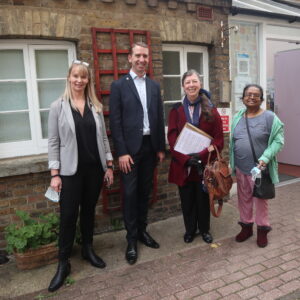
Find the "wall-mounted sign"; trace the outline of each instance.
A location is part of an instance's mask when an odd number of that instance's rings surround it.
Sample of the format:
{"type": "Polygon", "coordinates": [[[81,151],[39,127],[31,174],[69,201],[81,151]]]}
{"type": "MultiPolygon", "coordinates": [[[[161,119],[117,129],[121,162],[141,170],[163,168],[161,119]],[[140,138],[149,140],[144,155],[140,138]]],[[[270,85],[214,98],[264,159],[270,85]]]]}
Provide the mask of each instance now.
{"type": "Polygon", "coordinates": [[[229,108],[217,108],[218,111],[221,117],[222,121],[223,128],[223,132],[226,133],[230,132],[231,116],[231,109],[229,108]]]}
{"type": "Polygon", "coordinates": [[[240,75],[249,75],[250,71],[250,61],[249,54],[245,54],[245,53],[243,54],[237,54],[237,74],[240,75]]]}

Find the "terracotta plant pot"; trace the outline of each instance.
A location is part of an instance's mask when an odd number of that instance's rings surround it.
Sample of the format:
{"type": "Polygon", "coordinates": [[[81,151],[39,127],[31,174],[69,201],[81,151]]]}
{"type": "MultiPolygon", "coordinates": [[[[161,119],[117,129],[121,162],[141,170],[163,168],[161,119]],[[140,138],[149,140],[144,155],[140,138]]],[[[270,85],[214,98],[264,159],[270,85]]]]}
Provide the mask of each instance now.
{"type": "Polygon", "coordinates": [[[40,248],[35,249],[31,249],[23,253],[14,253],[15,258],[17,267],[21,270],[26,270],[33,269],[39,267],[56,262],[57,262],[58,253],[58,249],[56,245],[56,243],[52,243],[40,247],[40,248]]]}

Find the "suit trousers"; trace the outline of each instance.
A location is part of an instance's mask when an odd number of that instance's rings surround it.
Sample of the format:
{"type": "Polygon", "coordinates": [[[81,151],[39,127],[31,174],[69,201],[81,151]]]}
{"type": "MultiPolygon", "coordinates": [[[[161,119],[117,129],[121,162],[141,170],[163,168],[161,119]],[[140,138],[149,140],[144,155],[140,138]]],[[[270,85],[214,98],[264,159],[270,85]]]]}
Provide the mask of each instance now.
{"type": "Polygon", "coordinates": [[[77,220],[80,207],[80,228],[83,245],[90,244],[93,242],[94,221],[95,215],[95,207],[102,187],[104,174],[101,164],[97,165],[79,167],[74,176],[61,176],[62,180],[62,188],[60,198],[60,221],[59,244],[59,259],[64,260],[70,257],[75,237],[77,220]]]}
{"type": "Polygon", "coordinates": [[[209,231],[210,227],[210,217],[209,198],[208,194],[203,191],[202,184],[199,182],[192,182],[192,181],[183,186],[178,186],[179,190],[180,197],[183,216],[186,232],[188,234],[193,235],[197,232],[197,226],[201,234],[209,231]]]}
{"type": "Polygon", "coordinates": [[[122,181],[123,197],[123,214],[125,227],[127,231],[126,238],[128,242],[135,242],[138,238],[138,234],[146,230],[147,222],[148,209],[149,195],[152,187],[154,170],[156,165],[157,159],[156,153],[153,149],[150,136],[147,135],[143,137],[143,141],[140,149],[137,154],[131,156],[134,162],[134,163],[131,167],[132,170],[128,174],[122,173],[121,177],[122,181]]]}

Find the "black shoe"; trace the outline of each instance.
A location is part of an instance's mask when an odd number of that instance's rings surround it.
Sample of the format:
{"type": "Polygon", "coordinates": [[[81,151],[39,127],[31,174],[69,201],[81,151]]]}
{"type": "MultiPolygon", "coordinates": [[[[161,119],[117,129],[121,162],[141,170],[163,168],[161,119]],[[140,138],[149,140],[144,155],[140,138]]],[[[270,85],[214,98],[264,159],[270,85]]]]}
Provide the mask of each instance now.
{"type": "Polygon", "coordinates": [[[184,236],[184,241],[185,243],[189,243],[193,242],[194,239],[194,235],[185,233],[184,236]]]}
{"type": "Polygon", "coordinates": [[[200,234],[202,235],[202,239],[207,243],[211,243],[213,242],[213,238],[211,234],[208,232],[200,234]]]}
{"type": "Polygon", "coordinates": [[[64,283],[65,280],[70,273],[71,271],[71,266],[68,260],[61,260],[63,261],[59,261],[58,267],[56,273],[51,281],[49,286],[48,289],[49,292],[53,292],[60,288],[64,283]]]}
{"type": "Polygon", "coordinates": [[[92,245],[88,244],[90,245],[84,245],[81,252],[83,259],[84,259],[90,262],[91,265],[100,268],[104,268],[106,267],[106,263],[98,256],[95,253],[93,249],[92,245]]]}
{"type": "Polygon", "coordinates": [[[143,233],[140,233],[139,237],[139,241],[141,242],[148,247],[154,248],[156,249],[160,247],[158,243],[145,231],[141,232],[143,233]]]}
{"type": "Polygon", "coordinates": [[[125,255],[127,262],[131,265],[135,264],[136,263],[138,254],[137,253],[137,246],[136,242],[129,242],[127,247],[125,255]]]}

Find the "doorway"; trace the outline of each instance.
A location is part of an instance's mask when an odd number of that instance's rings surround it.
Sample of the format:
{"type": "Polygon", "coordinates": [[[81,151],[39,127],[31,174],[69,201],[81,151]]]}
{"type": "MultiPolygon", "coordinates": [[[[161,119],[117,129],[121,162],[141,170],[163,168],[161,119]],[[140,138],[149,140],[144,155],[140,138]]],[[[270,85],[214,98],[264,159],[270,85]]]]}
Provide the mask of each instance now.
{"type": "Polygon", "coordinates": [[[267,40],[267,93],[266,97],[268,106],[275,112],[285,125],[285,145],[281,152],[278,155],[278,162],[286,164],[300,166],[300,157],[298,153],[300,152],[300,143],[299,139],[295,138],[297,135],[297,131],[300,127],[300,108],[298,98],[298,87],[300,84],[299,69],[300,71],[300,47],[299,43],[280,40],[267,40]]]}

